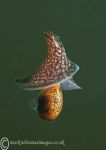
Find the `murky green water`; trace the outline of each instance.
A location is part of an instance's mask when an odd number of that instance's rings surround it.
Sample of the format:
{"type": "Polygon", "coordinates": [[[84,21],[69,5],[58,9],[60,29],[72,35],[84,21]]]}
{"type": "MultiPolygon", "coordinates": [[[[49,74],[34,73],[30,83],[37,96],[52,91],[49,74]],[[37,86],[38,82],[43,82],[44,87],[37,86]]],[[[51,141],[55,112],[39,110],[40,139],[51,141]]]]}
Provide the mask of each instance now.
{"type": "Polygon", "coordinates": [[[61,149],[68,150],[106,150],[106,107],[105,84],[105,61],[104,63],[106,52],[105,46],[106,24],[106,2],[102,0],[100,1],[91,0],[87,1],[80,0],[61,0],[53,1],[45,0],[47,1],[35,0],[12,0],[8,1],[6,0],[0,2],[0,66],[0,78],[1,76],[0,85],[0,138],[5,136],[10,140],[30,140],[35,141],[39,140],[44,141],[56,140],[59,141],[64,140],[66,146],[58,145],[51,145],[47,146],[41,145],[25,145],[21,146],[17,145],[11,145],[10,149],[43,149],[57,150],[61,149]],[[55,121],[51,123],[42,121],[34,110],[30,108],[30,103],[35,98],[37,103],[37,98],[38,92],[34,91],[25,91],[18,88],[15,84],[15,79],[18,77],[25,77],[39,67],[46,55],[47,50],[43,38],[43,32],[47,31],[52,31],[60,36],[66,50],[68,57],[80,66],[80,71],[75,76],[75,80],[83,89],[81,90],[64,92],[64,105],[63,110],[59,118],[55,121]]]}

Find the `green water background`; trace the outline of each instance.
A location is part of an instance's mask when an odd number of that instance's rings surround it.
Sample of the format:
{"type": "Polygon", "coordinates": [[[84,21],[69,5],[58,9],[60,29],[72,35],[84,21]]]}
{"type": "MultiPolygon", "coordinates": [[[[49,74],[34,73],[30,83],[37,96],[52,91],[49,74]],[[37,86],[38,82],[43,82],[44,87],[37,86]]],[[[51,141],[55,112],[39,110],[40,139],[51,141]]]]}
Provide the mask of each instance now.
{"type": "Polygon", "coordinates": [[[17,139],[26,140],[40,140],[45,141],[64,140],[66,145],[65,146],[57,145],[51,145],[47,146],[41,145],[37,145],[11,146],[10,149],[35,149],[40,150],[44,149],[57,150],[61,149],[68,150],[106,150],[106,97],[105,93],[106,73],[105,69],[106,49],[106,0],[55,0],[15,0],[1,0],[0,3],[0,138],[5,136],[10,140],[19,140],[17,139]],[[43,32],[47,31],[52,31],[60,36],[69,58],[77,63],[80,67],[80,71],[75,76],[75,80],[83,89],[81,90],[64,92],[64,105],[63,110],[59,118],[55,121],[51,123],[45,122],[40,119],[37,113],[30,108],[29,105],[33,98],[37,98],[38,92],[34,91],[25,91],[18,88],[14,82],[17,77],[25,77],[34,71],[39,67],[46,55],[47,51],[43,38],[43,32]]]}

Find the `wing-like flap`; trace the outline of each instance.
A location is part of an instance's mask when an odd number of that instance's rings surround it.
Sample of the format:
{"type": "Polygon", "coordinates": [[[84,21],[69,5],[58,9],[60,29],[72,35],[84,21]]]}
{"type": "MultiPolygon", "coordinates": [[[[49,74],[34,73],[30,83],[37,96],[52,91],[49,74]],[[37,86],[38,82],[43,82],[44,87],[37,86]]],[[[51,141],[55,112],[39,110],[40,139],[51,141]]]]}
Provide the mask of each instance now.
{"type": "Polygon", "coordinates": [[[81,89],[81,87],[76,84],[72,78],[68,80],[62,83],[61,82],[62,88],[62,90],[70,90],[81,89]]]}

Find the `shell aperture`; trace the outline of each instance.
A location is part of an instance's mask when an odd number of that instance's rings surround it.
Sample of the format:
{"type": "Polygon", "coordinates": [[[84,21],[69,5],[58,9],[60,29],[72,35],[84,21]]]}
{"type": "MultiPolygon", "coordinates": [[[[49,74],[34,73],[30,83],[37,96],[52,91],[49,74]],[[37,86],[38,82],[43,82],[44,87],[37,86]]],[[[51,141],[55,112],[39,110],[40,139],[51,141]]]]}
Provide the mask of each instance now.
{"type": "Polygon", "coordinates": [[[41,118],[45,120],[53,120],[57,118],[61,111],[63,103],[63,99],[62,90],[69,90],[80,89],[80,88],[73,80],[73,75],[79,70],[79,66],[72,61],[68,59],[67,55],[66,54],[65,49],[58,36],[51,32],[47,32],[46,34],[45,32],[45,42],[47,46],[48,51],[47,56],[39,69],[33,73],[29,77],[22,79],[20,79],[16,80],[17,84],[22,88],[26,90],[41,90],[40,95],[38,99],[38,107],[37,109],[41,118]]]}

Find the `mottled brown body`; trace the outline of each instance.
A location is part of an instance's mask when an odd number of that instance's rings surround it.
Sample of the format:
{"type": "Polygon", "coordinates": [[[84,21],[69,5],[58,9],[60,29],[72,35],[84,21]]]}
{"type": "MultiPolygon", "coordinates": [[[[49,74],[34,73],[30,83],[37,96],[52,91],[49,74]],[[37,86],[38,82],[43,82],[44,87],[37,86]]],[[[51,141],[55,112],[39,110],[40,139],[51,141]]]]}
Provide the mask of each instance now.
{"type": "Polygon", "coordinates": [[[79,70],[79,66],[70,60],[69,59],[66,54],[65,49],[58,36],[51,32],[47,32],[46,34],[45,32],[45,41],[48,51],[46,58],[45,57],[44,61],[40,67],[29,76],[23,79],[20,79],[16,80],[20,87],[26,90],[41,90],[40,97],[39,95],[38,101],[38,105],[37,109],[41,118],[45,120],[50,120],[48,121],[54,120],[58,117],[62,109],[63,103],[63,96],[62,91],[63,90],[67,90],[80,89],[80,88],[73,80],[73,75],[79,70]],[[62,90],[61,91],[61,86],[62,88],[62,90]]]}
{"type": "Polygon", "coordinates": [[[37,107],[40,116],[42,119],[51,121],[56,119],[59,115],[62,109],[63,103],[63,95],[62,93],[60,84],[56,84],[55,86],[42,90],[38,100],[38,109],[37,107]]]}

